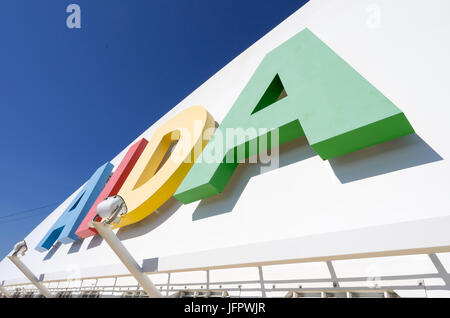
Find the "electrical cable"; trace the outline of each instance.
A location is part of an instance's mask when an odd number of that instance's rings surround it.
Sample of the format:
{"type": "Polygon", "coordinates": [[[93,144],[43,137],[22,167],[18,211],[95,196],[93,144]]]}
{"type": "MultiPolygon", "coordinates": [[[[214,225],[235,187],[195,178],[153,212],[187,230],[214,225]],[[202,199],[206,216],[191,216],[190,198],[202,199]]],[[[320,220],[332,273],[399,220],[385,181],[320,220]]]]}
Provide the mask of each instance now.
{"type": "Polygon", "coordinates": [[[7,215],[0,216],[0,219],[9,218],[7,217],[15,216],[21,214],[27,213],[41,209],[42,209],[53,206],[59,203],[57,202],[54,203],[45,205],[46,206],[42,206],[25,210],[19,211],[12,213],[11,213],[7,215]]]}

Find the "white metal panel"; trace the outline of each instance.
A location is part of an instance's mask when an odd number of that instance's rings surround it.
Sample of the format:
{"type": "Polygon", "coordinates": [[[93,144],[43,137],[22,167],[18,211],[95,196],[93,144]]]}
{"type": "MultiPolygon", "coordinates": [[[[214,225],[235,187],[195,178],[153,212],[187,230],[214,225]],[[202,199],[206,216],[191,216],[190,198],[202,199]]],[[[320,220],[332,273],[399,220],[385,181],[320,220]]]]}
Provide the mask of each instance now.
{"type": "MultiPolygon", "coordinates": [[[[221,121],[265,54],[304,28],[309,28],[405,112],[421,139],[407,137],[329,161],[322,161],[309,146],[298,141],[291,147],[285,147],[281,157],[282,167],[262,174],[258,165],[241,166],[223,194],[213,198],[183,206],[172,200],[155,214],[136,225],[120,230],[118,234],[125,245],[137,259],[155,258],[199,252],[229,247],[229,258],[235,260],[233,248],[246,245],[344,231],[450,215],[448,195],[450,168],[447,158],[450,153],[448,118],[450,114],[450,92],[447,87],[450,80],[450,43],[446,40],[450,30],[450,2],[443,0],[422,1],[402,0],[391,1],[387,0],[312,0],[222,69],[174,108],[139,137],[149,138],[156,127],[186,107],[199,104],[207,108],[217,121],[221,121]],[[373,20],[377,13],[380,23],[373,20]]],[[[99,275],[106,271],[125,273],[116,257],[105,243],[95,237],[73,245],[63,245],[47,253],[30,252],[22,259],[37,275],[59,273],[71,274],[73,266],[78,266],[82,276],[99,275]]],[[[26,238],[29,247],[34,247],[40,240],[76,194],[75,192],[26,238]]],[[[21,279],[21,275],[6,259],[0,263],[0,280],[21,279]]],[[[383,238],[386,246],[395,242],[400,234],[394,232],[383,238]]],[[[433,230],[417,231],[418,240],[434,235],[433,230]]],[[[111,161],[117,166],[126,149],[111,161]]],[[[419,261],[419,271],[428,270],[428,265],[419,261]]],[[[357,248],[374,243],[369,241],[356,244],[357,248]]],[[[437,243],[448,244],[448,238],[437,243]]],[[[274,251],[266,251],[269,258],[274,251]]]]}

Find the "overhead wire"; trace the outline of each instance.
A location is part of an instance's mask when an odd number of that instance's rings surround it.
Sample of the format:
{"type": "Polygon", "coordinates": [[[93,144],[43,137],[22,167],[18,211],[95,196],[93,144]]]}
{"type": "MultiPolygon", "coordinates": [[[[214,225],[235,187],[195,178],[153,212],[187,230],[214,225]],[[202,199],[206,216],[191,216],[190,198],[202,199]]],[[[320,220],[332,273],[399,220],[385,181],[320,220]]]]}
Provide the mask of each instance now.
{"type": "Polygon", "coordinates": [[[0,220],[2,220],[7,219],[4,221],[0,222],[0,226],[1,225],[18,221],[25,219],[27,219],[41,215],[41,212],[47,212],[45,211],[40,211],[31,215],[23,216],[25,214],[36,211],[40,210],[54,206],[58,204],[57,202],[49,204],[46,205],[28,209],[15,212],[7,214],[7,215],[0,216],[0,220]],[[20,216],[17,218],[12,218],[11,220],[11,217],[15,217],[16,216],[20,216]]]}

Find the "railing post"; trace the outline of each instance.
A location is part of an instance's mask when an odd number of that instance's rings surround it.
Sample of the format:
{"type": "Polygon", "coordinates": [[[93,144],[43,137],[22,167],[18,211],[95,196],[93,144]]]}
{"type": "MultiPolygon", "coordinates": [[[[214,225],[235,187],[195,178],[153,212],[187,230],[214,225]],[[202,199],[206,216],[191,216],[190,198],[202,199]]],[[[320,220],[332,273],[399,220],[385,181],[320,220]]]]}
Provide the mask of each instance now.
{"type": "Polygon", "coordinates": [[[7,298],[11,298],[12,296],[3,285],[0,285],[0,292],[7,298]]]}

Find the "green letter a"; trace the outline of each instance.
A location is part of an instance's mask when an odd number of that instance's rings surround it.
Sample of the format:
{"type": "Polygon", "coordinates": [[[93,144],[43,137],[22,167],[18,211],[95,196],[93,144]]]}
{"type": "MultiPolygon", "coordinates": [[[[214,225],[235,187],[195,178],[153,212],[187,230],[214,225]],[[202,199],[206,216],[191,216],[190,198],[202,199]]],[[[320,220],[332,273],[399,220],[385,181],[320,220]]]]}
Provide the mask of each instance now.
{"type": "MultiPolygon", "coordinates": [[[[266,55],[203,152],[222,147],[224,156],[221,162],[205,162],[200,156],[174,195],[177,199],[185,204],[218,194],[224,189],[238,164],[225,159],[226,155],[241,147],[245,148],[244,156],[233,156],[238,160],[249,157],[266,149],[248,146],[268,134],[259,133],[255,136],[247,136],[246,140],[236,141],[226,144],[217,138],[224,138],[228,128],[237,128],[245,130],[250,128],[274,130],[278,129],[279,145],[304,135],[313,149],[325,160],[403,136],[415,132],[401,110],[397,107],[310,31],[305,29],[266,55]]],[[[269,143],[267,149],[278,145],[269,143]]]]}

